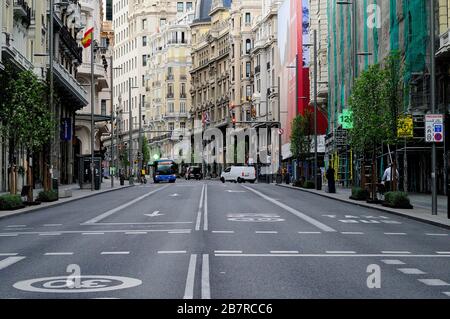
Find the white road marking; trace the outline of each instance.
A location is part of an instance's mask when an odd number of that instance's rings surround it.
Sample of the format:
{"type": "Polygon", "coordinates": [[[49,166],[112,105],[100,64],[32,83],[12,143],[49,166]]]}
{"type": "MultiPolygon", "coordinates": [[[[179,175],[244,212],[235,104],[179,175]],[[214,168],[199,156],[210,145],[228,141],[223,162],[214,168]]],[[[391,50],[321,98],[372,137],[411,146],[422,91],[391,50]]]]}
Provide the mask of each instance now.
{"type": "Polygon", "coordinates": [[[154,211],[153,213],[149,214],[143,214],[146,216],[151,217],[155,217],[164,215],[165,214],[160,214],[160,211],[154,211]]]}
{"type": "Polygon", "coordinates": [[[361,232],[341,232],[341,234],[356,235],[362,235],[365,233],[361,232]]]}
{"type": "Polygon", "coordinates": [[[72,255],[75,253],[71,252],[51,252],[43,254],[46,256],[55,256],[68,255],[72,255]]]}
{"type": "Polygon", "coordinates": [[[107,252],[101,252],[101,255],[127,255],[131,253],[128,251],[119,251],[109,252],[105,251],[107,252]]]}
{"type": "Polygon", "coordinates": [[[209,255],[207,254],[203,254],[202,265],[202,271],[201,292],[201,298],[204,299],[211,299],[210,292],[210,285],[209,264],[209,255]]]}
{"type": "Polygon", "coordinates": [[[242,254],[242,251],[240,250],[216,250],[213,252],[218,253],[223,253],[228,254],[226,253],[235,254],[242,254]]]}
{"type": "MultiPolygon", "coordinates": [[[[80,233],[84,235],[94,234],[115,233],[137,232],[160,232],[181,231],[190,231],[190,229],[129,229],[127,230],[102,230],[101,232],[97,231],[61,231],[58,233],[65,234],[78,234],[80,233]]],[[[15,234],[15,236],[20,235],[34,235],[41,234],[44,232],[21,232],[17,234],[15,234]]],[[[7,235],[3,233],[4,234],[0,234],[0,236],[7,235]]]]}
{"type": "Polygon", "coordinates": [[[392,255],[370,254],[261,254],[257,253],[251,254],[222,253],[215,252],[215,256],[224,257],[232,256],[247,257],[281,257],[285,256],[294,257],[309,257],[313,258],[318,257],[349,257],[353,258],[360,257],[364,258],[371,257],[399,257],[403,258],[407,257],[416,258],[450,258],[450,256],[444,255],[392,255]]]}
{"type": "Polygon", "coordinates": [[[62,224],[45,224],[42,226],[47,227],[53,227],[62,226],[62,224]]]}
{"type": "Polygon", "coordinates": [[[61,233],[40,233],[39,236],[57,236],[61,235],[61,233]]]}
{"type": "Polygon", "coordinates": [[[406,233],[383,233],[386,235],[406,235],[406,233]]]}
{"type": "Polygon", "coordinates": [[[186,280],[185,291],[183,299],[193,299],[194,289],[195,272],[196,266],[197,255],[195,254],[191,254],[188,269],[187,279],[186,280]]]}
{"type": "Polygon", "coordinates": [[[0,234],[0,237],[14,237],[18,236],[18,234],[10,233],[8,234],[0,234]]]}
{"type": "Polygon", "coordinates": [[[212,231],[212,233],[234,233],[234,231],[212,231]]]}
{"type": "Polygon", "coordinates": [[[205,187],[204,198],[204,225],[203,230],[206,231],[208,230],[208,208],[207,193],[207,189],[208,185],[206,183],[205,187]]]}
{"type": "Polygon", "coordinates": [[[388,265],[404,265],[405,263],[399,260],[382,260],[382,262],[388,265]]]}
{"type": "Polygon", "coordinates": [[[278,206],[291,213],[309,223],[326,232],[335,232],[336,230],[322,223],[311,217],[280,202],[270,197],[265,195],[262,193],[251,188],[246,186],[241,186],[253,192],[264,199],[278,206]]]}
{"type": "Polygon", "coordinates": [[[176,193],[175,193],[168,196],[173,197],[177,197],[180,195],[176,193]]]}
{"type": "Polygon", "coordinates": [[[407,251],[381,251],[382,254],[411,254],[411,252],[407,251]]]}
{"type": "Polygon", "coordinates": [[[297,254],[300,252],[298,251],[270,251],[271,254],[297,254]]]}
{"type": "Polygon", "coordinates": [[[232,193],[245,193],[246,191],[232,190],[226,190],[227,192],[232,193]]]}
{"type": "Polygon", "coordinates": [[[200,230],[201,218],[202,213],[203,201],[204,194],[205,184],[203,184],[201,194],[200,200],[198,208],[198,212],[196,222],[195,230],[198,231],[200,230]]]}
{"type": "Polygon", "coordinates": [[[159,251],[156,253],[161,254],[185,254],[186,252],[186,250],[179,250],[177,251],[159,251]]]}
{"type": "Polygon", "coordinates": [[[110,216],[115,213],[120,211],[156,193],[170,186],[168,185],[165,186],[157,189],[144,195],[139,197],[120,206],[106,212],[100,215],[85,222],[84,224],[93,224],[98,222],[110,216]]]}
{"type": "Polygon", "coordinates": [[[443,294],[450,297],[450,292],[442,292],[443,294]]]}
{"type": "Polygon", "coordinates": [[[405,274],[414,275],[419,275],[426,274],[426,273],[416,268],[398,268],[399,271],[405,274]]]}
{"type": "Polygon", "coordinates": [[[16,256],[19,254],[17,253],[0,253],[0,256],[16,256]]]}
{"type": "Polygon", "coordinates": [[[326,251],[327,254],[356,254],[356,252],[354,251],[326,251]]]}
{"type": "Polygon", "coordinates": [[[450,254],[450,251],[438,251],[435,253],[440,254],[450,254]]]}
{"type": "Polygon", "coordinates": [[[7,268],[7,267],[12,265],[24,259],[26,257],[9,257],[0,261],[0,270],[7,268]]]}
{"type": "Polygon", "coordinates": [[[27,227],[27,225],[9,225],[5,227],[9,228],[20,228],[27,227]]]}
{"type": "Polygon", "coordinates": [[[119,223],[104,223],[86,224],[82,224],[80,225],[87,226],[109,226],[128,225],[156,225],[175,224],[191,224],[194,222],[188,221],[184,222],[139,222],[119,223]]]}
{"type": "Polygon", "coordinates": [[[448,236],[448,234],[440,233],[427,233],[424,235],[431,236],[448,236]]]}
{"type": "Polygon", "coordinates": [[[429,286],[450,286],[450,284],[440,279],[419,279],[417,280],[429,286]]]}
{"type": "Polygon", "coordinates": [[[190,232],[190,230],[182,230],[180,231],[170,231],[167,233],[172,234],[189,234],[190,232]]]}
{"type": "Polygon", "coordinates": [[[137,231],[133,232],[126,232],[124,233],[128,235],[143,234],[147,234],[147,232],[140,231],[137,231]]]}
{"type": "Polygon", "coordinates": [[[302,234],[321,234],[321,232],[309,231],[300,231],[297,233],[302,234]]]}
{"type": "Polygon", "coordinates": [[[276,234],[279,232],[277,231],[255,231],[255,233],[260,234],[276,234]]]}

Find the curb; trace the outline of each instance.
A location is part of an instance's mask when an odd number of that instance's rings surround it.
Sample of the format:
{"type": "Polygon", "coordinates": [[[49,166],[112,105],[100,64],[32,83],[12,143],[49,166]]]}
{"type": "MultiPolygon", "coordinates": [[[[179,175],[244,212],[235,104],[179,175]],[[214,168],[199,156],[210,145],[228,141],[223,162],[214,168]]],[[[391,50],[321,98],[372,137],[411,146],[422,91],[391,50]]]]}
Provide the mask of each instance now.
{"type": "Polygon", "coordinates": [[[370,206],[363,203],[351,201],[349,200],[338,198],[328,196],[325,194],[313,192],[309,190],[286,185],[278,184],[274,184],[277,186],[297,190],[309,193],[315,195],[324,197],[330,199],[366,208],[369,208],[387,213],[403,217],[421,222],[435,226],[442,227],[440,228],[450,229],[450,225],[444,224],[440,222],[426,219],[415,216],[409,215],[401,212],[389,210],[382,207],[374,206],[370,206]]]}
{"type": "MultiPolygon", "coordinates": [[[[36,208],[25,211],[20,211],[16,212],[12,211],[12,213],[7,215],[1,216],[0,215],[0,219],[5,219],[10,217],[14,217],[19,215],[23,215],[28,213],[32,213],[50,208],[51,208],[63,205],[67,203],[69,203],[84,199],[103,194],[115,191],[133,187],[139,184],[135,184],[133,185],[129,185],[118,188],[111,189],[99,192],[100,193],[91,193],[87,195],[82,197],[72,198],[62,202],[61,201],[57,201],[52,204],[45,206],[36,206],[36,208]]],[[[8,211],[3,211],[6,212],[8,211]]]]}

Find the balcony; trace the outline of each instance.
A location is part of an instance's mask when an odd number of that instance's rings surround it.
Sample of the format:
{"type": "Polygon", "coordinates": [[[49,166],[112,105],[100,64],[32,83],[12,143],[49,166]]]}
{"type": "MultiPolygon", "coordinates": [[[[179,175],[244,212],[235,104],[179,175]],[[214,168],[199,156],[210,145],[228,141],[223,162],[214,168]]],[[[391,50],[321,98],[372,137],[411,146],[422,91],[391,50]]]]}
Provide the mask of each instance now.
{"type": "Polygon", "coordinates": [[[439,40],[439,49],[436,54],[437,58],[438,57],[444,56],[442,57],[449,56],[450,54],[450,29],[440,35],[439,40]]]}
{"type": "Polygon", "coordinates": [[[54,64],[53,63],[55,77],[57,82],[62,88],[70,93],[69,95],[73,97],[77,102],[80,107],[81,108],[88,104],[87,96],[87,92],[73,76],[58,62],[56,60],[54,64]]]}
{"type": "Polygon", "coordinates": [[[174,93],[168,93],[167,96],[167,98],[172,99],[174,98],[174,93]]]}
{"type": "Polygon", "coordinates": [[[259,64],[258,66],[255,67],[255,74],[261,73],[260,72],[261,68],[259,64]]]}
{"type": "Polygon", "coordinates": [[[19,19],[21,19],[24,24],[28,27],[30,25],[31,19],[31,9],[28,5],[28,3],[24,0],[14,0],[13,10],[14,12],[14,18],[19,19]]]}
{"type": "Polygon", "coordinates": [[[185,93],[181,93],[180,96],[181,99],[186,99],[187,98],[187,94],[185,93]]]}
{"type": "Polygon", "coordinates": [[[20,69],[25,70],[33,70],[34,68],[33,64],[13,46],[13,39],[10,33],[2,32],[2,47],[1,49],[5,59],[8,59],[15,65],[20,69]]]}
{"type": "Polygon", "coordinates": [[[83,49],[74,38],[66,26],[64,26],[59,29],[59,36],[61,40],[65,45],[67,49],[67,50],[73,57],[75,59],[81,64],[82,62],[82,53],[83,49]]]}
{"type": "Polygon", "coordinates": [[[172,74],[170,74],[166,76],[166,80],[171,81],[175,80],[174,79],[174,75],[172,74]]]}

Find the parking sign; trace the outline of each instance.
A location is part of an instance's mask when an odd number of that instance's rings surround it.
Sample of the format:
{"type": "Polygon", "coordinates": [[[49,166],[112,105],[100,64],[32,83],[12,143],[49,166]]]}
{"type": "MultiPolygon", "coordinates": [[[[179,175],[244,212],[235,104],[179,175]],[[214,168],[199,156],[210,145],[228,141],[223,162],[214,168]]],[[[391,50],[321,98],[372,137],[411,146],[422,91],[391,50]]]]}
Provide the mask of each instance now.
{"type": "Polygon", "coordinates": [[[433,143],[442,143],[444,140],[444,116],[441,114],[427,114],[429,115],[425,115],[425,136],[426,142],[433,143]]]}

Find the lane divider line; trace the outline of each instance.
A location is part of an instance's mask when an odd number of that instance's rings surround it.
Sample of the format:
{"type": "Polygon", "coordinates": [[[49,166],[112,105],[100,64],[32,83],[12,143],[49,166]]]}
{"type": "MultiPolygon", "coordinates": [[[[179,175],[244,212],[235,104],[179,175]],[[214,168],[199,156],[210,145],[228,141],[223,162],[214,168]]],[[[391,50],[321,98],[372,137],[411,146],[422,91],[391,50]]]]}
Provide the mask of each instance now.
{"type": "Polygon", "coordinates": [[[382,254],[411,254],[411,252],[407,251],[381,251],[382,254]]]}
{"type": "Polygon", "coordinates": [[[271,254],[299,254],[299,251],[270,251],[271,254]]]}
{"type": "Polygon", "coordinates": [[[26,257],[17,256],[19,257],[9,257],[0,261],[0,270],[7,268],[7,267],[12,265],[24,259],[26,257]]]}
{"type": "Polygon", "coordinates": [[[202,263],[202,270],[201,291],[201,298],[204,299],[211,299],[210,290],[210,281],[209,260],[209,255],[207,254],[203,254],[202,263]]]}
{"type": "Polygon", "coordinates": [[[418,279],[418,280],[426,285],[431,286],[450,286],[450,284],[440,279],[418,279]]]}
{"type": "Polygon", "coordinates": [[[450,254],[450,251],[438,251],[435,253],[440,254],[450,254]]]}
{"type": "Polygon", "coordinates": [[[186,252],[186,250],[179,250],[177,251],[159,251],[156,253],[161,254],[185,254],[186,252]]]}
{"type": "Polygon", "coordinates": [[[297,233],[302,234],[321,234],[321,232],[309,231],[300,231],[297,233]]]}
{"type": "Polygon", "coordinates": [[[170,186],[168,185],[167,185],[148,193],[133,200],[113,209],[106,212],[96,217],[89,220],[82,224],[94,224],[128,207],[133,205],[138,202],[158,192],[163,190],[168,187],[170,186]]]}
{"type": "Polygon", "coordinates": [[[213,252],[218,253],[227,253],[238,254],[242,254],[242,251],[240,250],[216,250],[213,252]]]}
{"type": "Polygon", "coordinates": [[[184,295],[183,299],[193,299],[194,291],[194,287],[195,273],[196,267],[197,255],[195,254],[191,254],[188,268],[188,272],[186,282],[184,295]]]}
{"type": "Polygon", "coordinates": [[[0,256],[16,256],[19,254],[17,253],[0,253],[0,256]]]}
{"type": "Polygon", "coordinates": [[[75,254],[72,252],[50,252],[43,254],[46,256],[58,256],[71,255],[75,254]]]}
{"type": "Polygon", "coordinates": [[[405,274],[412,275],[421,275],[426,274],[426,273],[419,269],[415,268],[398,268],[397,270],[405,274]]]}
{"type": "Polygon", "coordinates": [[[200,230],[201,220],[202,210],[203,204],[203,200],[204,194],[205,184],[203,184],[201,194],[200,201],[199,203],[197,216],[195,230],[198,231],[200,230]]]}
{"type": "Polygon", "coordinates": [[[212,231],[212,233],[224,233],[228,234],[229,233],[230,234],[235,232],[233,231],[212,231]]]}
{"type": "Polygon", "coordinates": [[[354,251],[326,251],[327,254],[356,254],[356,252],[354,251]]]}
{"type": "Polygon", "coordinates": [[[321,230],[327,232],[336,232],[336,230],[326,225],[311,217],[280,202],[270,197],[265,195],[262,193],[249,187],[240,185],[246,189],[251,191],[266,200],[278,206],[291,213],[309,223],[315,226],[321,230]]]}
{"type": "Polygon", "coordinates": [[[128,251],[116,251],[110,252],[104,251],[106,252],[101,252],[101,255],[127,255],[131,253],[128,251]]]}
{"type": "Polygon", "coordinates": [[[277,231],[255,231],[256,234],[276,234],[279,232],[277,231]]]}
{"type": "Polygon", "coordinates": [[[404,265],[405,263],[399,260],[382,260],[382,262],[388,265],[404,265]]]}
{"type": "Polygon", "coordinates": [[[208,186],[206,183],[205,187],[204,200],[204,225],[203,230],[206,231],[208,230],[208,210],[207,193],[208,186]]]}

